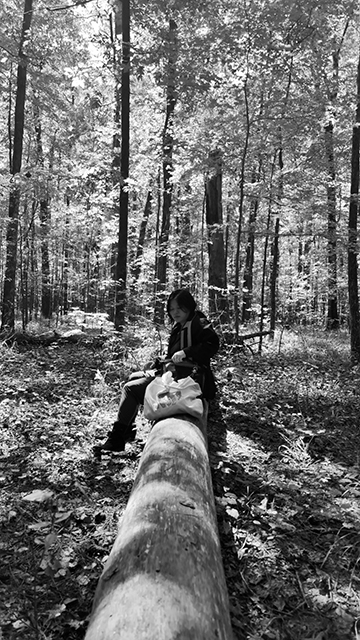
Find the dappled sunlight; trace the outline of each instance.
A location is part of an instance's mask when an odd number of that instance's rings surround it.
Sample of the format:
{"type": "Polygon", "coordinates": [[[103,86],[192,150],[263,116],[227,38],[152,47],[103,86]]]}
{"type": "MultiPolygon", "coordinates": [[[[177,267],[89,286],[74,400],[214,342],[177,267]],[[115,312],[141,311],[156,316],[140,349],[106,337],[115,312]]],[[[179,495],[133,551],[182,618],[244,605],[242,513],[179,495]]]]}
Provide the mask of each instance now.
{"type": "MultiPolygon", "coordinates": [[[[233,356],[230,367],[226,356],[219,355],[216,371],[221,390],[216,401],[211,403],[208,419],[209,453],[221,544],[235,639],[298,640],[319,638],[329,640],[354,640],[352,623],[359,617],[360,590],[358,576],[360,549],[360,395],[360,372],[344,359],[341,338],[328,342],[331,358],[325,352],[318,353],[315,348],[305,354],[298,351],[278,354],[272,345],[261,357],[240,353],[233,356]]],[[[1,497],[0,512],[4,557],[3,599],[11,601],[14,613],[7,618],[9,628],[19,619],[26,638],[28,618],[37,607],[40,627],[49,615],[58,638],[82,638],[97,582],[114,542],[120,519],[130,495],[143,446],[152,425],[140,415],[137,422],[139,438],[120,455],[104,456],[98,461],[92,455],[92,446],[105,434],[115,417],[121,382],[130,366],[124,344],[111,336],[101,349],[85,344],[53,346],[33,352],[3,349],[0,413],[3,429],[0,466],[1,497]],[[35,599],[33,585],[35,578],[38,586],[35,599]],[[22,537],[17,551],[19,532],[22,537]]],[[[135,360],[148,353],[145,341],[133,350],[135,360]]]]}

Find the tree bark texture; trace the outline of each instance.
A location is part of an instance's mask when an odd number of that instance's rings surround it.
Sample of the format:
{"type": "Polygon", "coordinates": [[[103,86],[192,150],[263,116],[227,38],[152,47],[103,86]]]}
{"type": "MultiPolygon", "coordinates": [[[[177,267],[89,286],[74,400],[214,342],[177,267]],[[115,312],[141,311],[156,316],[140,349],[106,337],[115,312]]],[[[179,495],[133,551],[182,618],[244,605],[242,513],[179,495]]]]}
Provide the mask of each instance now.
{"type": "MultiPolygon", "coordinates": [[[[254,259],[255,237],[255,227],[259,204],[258,197],[255,197],[250,204],[249,222],[248,237],[246,249],[246,253],[244,271],[243,294],[242,321],[243,323],[250,320],[252,302],[253,292],[253,271],[254,259]]],[[[254,169],[252,181],[254,185],[258,180],[256,172],[254,169]]]]}
{"type": "MultiPolygon", "coordinates": [[[[50,273],[49,244],[50,220],[51,222],[50,200],[48,190],[48,186],[45,181],[44,172],[40,185],[40,191],[38,197],[40,205],[39,218],[40,216],[41,242],[41,256],[42,260],[41,267],[41,312],[44,318],[50,318],[52,313],[51,296],[50,273]]],[[[42,130],[40,112],[37,95],[35,95],[34,111],[36,139],[37,145],[37,162],[44,171],[44,158],[42,140],[42,130]]]]}
{"type": "Polygon", "coordinates": [[[94,601],[92,614],[85,640],[195,640],[232,640],[227,591],[222,562],[206,440],[201,428],[184,416],[177,416],[160,421],[153,427],[142,455],[131,495],[120,524],[118,535],[99,582],[94,601]]]}
{"type": "Polygon", "coordinates": [[[277,284],[279,268],[279,238],[280,220],[278,216],[275,221],[274,236],[271,252],[272,252],[271,270],[270,279],[270,328],[272,335],[275,330],[276,318],[276,297],[277,284]]]}
{"type": "Polygon", "coordinates": [[[139,235],[136,254],[135,265],[133,271],[133,275],[135,284],[139,278],[141,271],[141,262],[143,254],[145,239],[147,225],[152,209],[153,197],[151,187],[148,191],[144,212],[140,225],[139,235]]]}
{"type": "Polygon", "coordinates": [[[327,192],[328,226],[328,243],[327,247],[328,267],[328,304],[327,329],[337,329],[339,325],[337,285],[337,248],[336,229],[337,225],[336,218],[336,191],[335,180],[336,176],[335,169],[334,149],[333,138],[333,123],[331,119],[326,125],[324,129],[326,154],[328,171],[327,192]]]}
{"type": "Polygon", "coordinates": [[[25,113],[26,86],[27,76],[27,57],[24,51],[24,44],[29,34],[32,16],[32,0],[25,0],[22,29],[18,55],[19,59],[17,73],[14,137],[11,167],[11,172],[14,177],[10,190],[8,215],[9,219],[7,230],[7,247],[5,271],[3,295],[2,329],[8,328],[13,331],[15,324],[15,304],[16,282],[17,249],[18,239],[18,225],[20,198],[20,188],[16,178],[21,170],[25,113]]]}
{"type": "MultiPolygon", "coordinates": [[[[224,236],[222,202],[222,158],[220,150],[215,150],[210,154],[209,161],[209,171],[206,182],[206,219],[208,235],[208,251],[209,261],[208,274],[209,308],[210,312],[215,313],[221,313],[226,316],[227,304],[226,293],[227,283],[225,257],[224,236]]],[[[222,319],[227,320],[224,316],[222,319]]]]}
{"type": "Polygon", "coordinates": [[[128,208],[129,198],[128,189],[129,167],[130,123],[130,0],[122,0],[121,4],[122,8],[122,41],[121,106],[121,147],[120,192],[119,223],[118,248],[116,271],[115,321],[115,328],[120,329],[123,327],[125,318],[127,276],[128,224],[128,208]]]}
{"type": "Polygon", "coordinates": [[[162,217],[158,243],[157,262],[156,266],[157,286],[158,287],[156,299],[155,312],[155,318],[157,322],[163,323],[164,319],[164,307],[166,295],[167,271],[167,254],[170,229],[172,199],[173,191],[172,175],[173,173],[173,147],[174,143],[173,124],[174,113],[177,99],[176,82],[176,69],[178,53],[177,28],[176,22],[170,18],[169,23],[168,39],[166,43],[167,47],[167,81],[166,114],[163,132],[162,148],[163,152],[162,168],[163,180],[162,217]]]}
{"type": "Polygon", "coordinates": [[[357,97],[356,120],[353,130],[352,139],[351,172],[351,187],[350,196],[348,234],[348,281],[350,324],[350,336],[351,352],[352,358],[356,361],[360,361],[360,321],[358,287],[358,275],[357,258],[358,250],[357,227],[359,189],[359,169],[360,133],[360,57],[359,55],[357,74],[357,97]]]}
{"type": "Polygon", "coordinates": [[[245,195],[244,191],[246,163],[250,137],[250,119],[248,95],[248,76],[246,76],[243,91],[244,89],[244,98],[246,113],[246,118],[245,141],[241,159],[240,178],[240,186],[239,209],[237,235],[236,241],[235,264],[235,271],[234,284],[235,288],[234,305],[235,327],[235,334],[237,338],[239,334],[240,314],[239,306],[240,294],[239,288],[240,286],[240,269],[241,241],[243,214],[245,195]]]}

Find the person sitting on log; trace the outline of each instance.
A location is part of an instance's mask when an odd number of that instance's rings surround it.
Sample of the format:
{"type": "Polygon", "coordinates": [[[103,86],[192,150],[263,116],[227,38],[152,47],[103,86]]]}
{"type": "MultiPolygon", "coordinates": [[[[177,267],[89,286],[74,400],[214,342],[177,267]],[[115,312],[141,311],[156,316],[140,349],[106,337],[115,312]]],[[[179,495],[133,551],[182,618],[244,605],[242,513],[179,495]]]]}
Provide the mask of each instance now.
{"type": "MultiPolygon", "coordinates": [[[[217,352],[219,348],[219,339],[214,329],[203,313],[196,309],[196,303],[190,292],[185,289],[177,289],[171,293],[167,302],[167,312],[173,324],[168,344],[167,357],[175,365],[184,360],[189,360],[200,367],[203,375],[202,392],[205,399],[210,400],[215,396],[216,388],[214,377],[210,367],[210,360],[217,352]]],[[[156,371],[148,372],[137,372],[131,375],[122,390],[117,419],[103,444],[95,448],[101,451],[118,452],[125,450],[125,443],[135,438],[134,422],[139,406],[143,404],[146,389],[155,376],[163,373],[161,364],[156,371]]]]}

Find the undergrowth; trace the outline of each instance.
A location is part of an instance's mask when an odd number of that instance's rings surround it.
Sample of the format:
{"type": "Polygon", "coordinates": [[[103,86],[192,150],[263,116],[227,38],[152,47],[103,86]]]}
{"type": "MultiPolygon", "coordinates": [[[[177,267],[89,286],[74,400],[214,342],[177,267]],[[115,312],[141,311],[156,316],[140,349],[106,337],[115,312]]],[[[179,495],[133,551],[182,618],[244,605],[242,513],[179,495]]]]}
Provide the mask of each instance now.
{"type": "MultiPolygon", "coordinates": [[[[273,342],[264,341],[262,353],[223,345],[214,367],[221,391],[209,414],[209,450],[223,556],[235,639],[246,640],[355,640],[359,637],[360,483],[359,449],[360,368],[351,366],[347,335],[300,330],[278,332],[273,342]]],[[[47,346],[0,346],[0,421],[2,432],[0,447],[0,545],[3,559],[0,570],[0,637],[9,640],[80,640],[85,634],[97,582],[116,535],[118,520],[126,506],[149,425],[140,415],[138,426],[139,439],[127,449],[126,455],[95,460],[91,447],[104,436],[115,418],[122,382],[129,372],[155,356],[164,341],[148,323],[134,325],[121,337],[87,322],[82,319],[65,329],[80,328],[83,334],[77,342],[55,342],[47,346]]]]}

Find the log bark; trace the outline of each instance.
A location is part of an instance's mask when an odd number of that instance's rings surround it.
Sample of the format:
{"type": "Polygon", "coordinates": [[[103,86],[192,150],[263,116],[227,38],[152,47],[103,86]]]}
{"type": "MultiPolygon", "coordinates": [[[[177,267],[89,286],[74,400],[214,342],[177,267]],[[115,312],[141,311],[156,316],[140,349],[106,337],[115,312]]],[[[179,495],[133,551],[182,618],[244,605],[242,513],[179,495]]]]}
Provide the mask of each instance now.
{"type": "Polygon", "coordinates": [[[196,640],[232,640],[227,591],[222,562],[210,470],[204,429],[188,416],[177,416],[160,421],[153,427],[142,455],[131,495],[120,524],[118,535],[99,582],[94,601],[92,613],[85,640],[196,640]]]}

